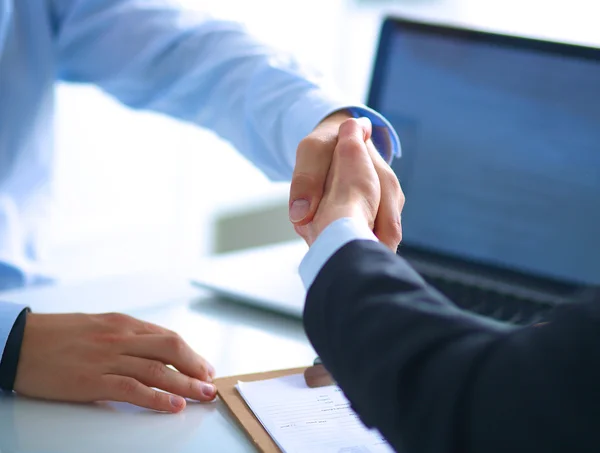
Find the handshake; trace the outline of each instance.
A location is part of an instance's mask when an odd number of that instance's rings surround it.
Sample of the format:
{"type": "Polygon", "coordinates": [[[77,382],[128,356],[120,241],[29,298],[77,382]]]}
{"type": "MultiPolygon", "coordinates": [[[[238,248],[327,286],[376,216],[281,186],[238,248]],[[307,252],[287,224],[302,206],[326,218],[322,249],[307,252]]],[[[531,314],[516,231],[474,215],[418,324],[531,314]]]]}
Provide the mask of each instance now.
{"type": "MultiPolygon", "coordinates": [[[[350,218],[367,226],[377,238],[395,252],[402,238],[401,213],[404,203],[404,197],[396,176],[377,151],[371,140],[371,122],[366,118],[346,119],[339,127],[337,142],[331,161],[320,201],[302,198],[302,187],[311,172],[304,172],[302,163],[298,161],[292,182],[289,210],[291,220],[297,233],[311,246],[325,229],[337,219],[350,218]]],[[[313,149],[318,148],[311,142],[310,136],[305,139],[307,147],[313,149]]],[[[298,160],[304,154],[298,152],[298,160]]]]}

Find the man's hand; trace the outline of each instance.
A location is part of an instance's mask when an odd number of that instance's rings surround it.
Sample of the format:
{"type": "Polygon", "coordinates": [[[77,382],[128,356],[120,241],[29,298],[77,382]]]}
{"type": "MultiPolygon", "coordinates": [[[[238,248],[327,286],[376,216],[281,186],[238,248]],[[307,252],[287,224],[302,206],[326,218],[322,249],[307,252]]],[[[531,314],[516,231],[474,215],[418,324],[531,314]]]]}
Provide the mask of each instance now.
{"type": "MultiPolygon", "coordinates": [[[[346,112],[342,111],[334,114],[327,118],[308,136],[298,146],[296,165],[293,176],[290,197],[290,219],[295,227],[305,226],[313,220],[321,201],[325,188],[325,184],[329,174],[341,124],[348,120],[351,116],[346,112]]],[[[381,198],[374,224],[374,233],[380,240],[395,252],[401,240],[401,220],[400,216],[403,205],[404,199],[397,177],[375,148],[370,138],[370,127],[365,139],[367,151],[378,178],[381,189],[381,198]]]]}
{"type": "Polygon", "coordinates": [[[186,407],[186,398],[202,401],[209,401],[215,399],[216,389],[211,382],[215,371],[203,358],[198,355],[176,334],[166,329],[119,314],[86,315],[82,314],[50,315],[29,313],[27,321],[14,388],[16,392],[26,396],[51,400],[74,402],[118,401],[164,412],[179,412],[186,407]],[[159,392],[155,388],[171,393],[159,392]]]}
{"type": "MultiPolygon", "coordinates": [[[[310,246],[327,226],[338,219],[346,217],[356,218],[368,225],[370,229],[376,229],[378,214],[381,210],[383,192],[381,182],[381,176],[377,171],[374,150],[370,150],[366,143],[370,139],[371,125],[369,121],[365,119],[358,120],[348,119],[339,127],[339,135],[325,186],[324,194],[312,221],[305,225],[295,227],[296,231],[310,246]]],[[[404,199],[398,183],[396,183],[400,194],[399,209],[403,206],[404,199]]]]}

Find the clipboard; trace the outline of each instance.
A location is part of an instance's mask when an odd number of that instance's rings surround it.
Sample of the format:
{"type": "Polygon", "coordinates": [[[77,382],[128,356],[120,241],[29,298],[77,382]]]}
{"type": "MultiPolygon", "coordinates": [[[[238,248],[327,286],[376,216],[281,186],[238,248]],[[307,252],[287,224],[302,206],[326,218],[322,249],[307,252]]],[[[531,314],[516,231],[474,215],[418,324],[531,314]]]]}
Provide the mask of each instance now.
{"type": "Polygon", "coordinates": [[[316,387],[334,384],[329,375],[322,365],[318,364],[312,366],[259,373],[219,378],[213,381],[217,388],[217,394],[243,429],[251,442],[262,453],[282,453],[279,448],[249,407],[236,389],[237,381],[249,382],[272,379],[295,374],[304,374],[308,387],[316,387]]]}

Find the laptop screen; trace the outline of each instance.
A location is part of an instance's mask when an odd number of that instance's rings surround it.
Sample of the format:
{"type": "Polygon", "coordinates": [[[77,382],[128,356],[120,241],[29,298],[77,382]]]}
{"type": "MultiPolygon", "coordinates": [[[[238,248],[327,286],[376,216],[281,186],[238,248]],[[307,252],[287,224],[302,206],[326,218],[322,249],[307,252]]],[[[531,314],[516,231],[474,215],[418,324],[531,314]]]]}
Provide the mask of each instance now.
{"type": "Polygon", "coordinates": [[[556,280],[600,285],[600,50],[413,23],[401,20],[388,20],[384,25],[368,103],[386,116],[397,129],[403,145],[403,157],[392,164],[404,188],[407,200],[403,215],[404,245],[556,280]]]}

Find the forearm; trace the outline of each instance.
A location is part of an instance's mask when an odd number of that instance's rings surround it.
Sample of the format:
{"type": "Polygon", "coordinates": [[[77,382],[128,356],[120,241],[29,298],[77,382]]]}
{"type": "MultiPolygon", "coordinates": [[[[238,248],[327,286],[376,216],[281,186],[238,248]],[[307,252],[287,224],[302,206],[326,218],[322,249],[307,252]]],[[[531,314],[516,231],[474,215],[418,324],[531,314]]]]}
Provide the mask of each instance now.
{"type": "MultiPolygon", "coordinates": [[[[54,0],[58,29],[59,74],[64,80],[97,84],[124,103],[134,108],[155,110],[209,128],[228,141],[273,179],[290,179],[298,143],[332,112],[348,107],[355,107],[353,100],[342,99],[329,88],[325,89],[321,78],[289,56],[253,38],[240,24],[218,20],[197,11],[183,9],[178,3],[167,0],[54,0]]],[[[380,117],[377,122],[386,133],[377,132],[374,136],[387,155],[399,153],[399,141],[389,123],[380,117]]],[[[361,114],[370,114],[366,109],[361,114]]]]}

